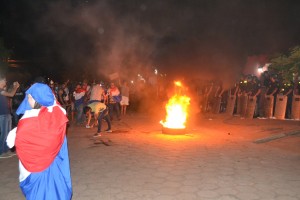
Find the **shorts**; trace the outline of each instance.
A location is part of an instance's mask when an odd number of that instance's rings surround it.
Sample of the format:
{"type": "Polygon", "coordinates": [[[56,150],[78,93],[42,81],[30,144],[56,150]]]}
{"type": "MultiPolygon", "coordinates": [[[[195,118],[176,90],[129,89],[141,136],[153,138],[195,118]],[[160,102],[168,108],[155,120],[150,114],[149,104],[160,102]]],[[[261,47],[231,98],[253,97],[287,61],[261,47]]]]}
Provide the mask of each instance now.
{"type": "Polygon", "coordinates": [[[122,100],[120,101],[120,105],[129,105],[129,98],[125,96],[122,96],[122,100]]]}

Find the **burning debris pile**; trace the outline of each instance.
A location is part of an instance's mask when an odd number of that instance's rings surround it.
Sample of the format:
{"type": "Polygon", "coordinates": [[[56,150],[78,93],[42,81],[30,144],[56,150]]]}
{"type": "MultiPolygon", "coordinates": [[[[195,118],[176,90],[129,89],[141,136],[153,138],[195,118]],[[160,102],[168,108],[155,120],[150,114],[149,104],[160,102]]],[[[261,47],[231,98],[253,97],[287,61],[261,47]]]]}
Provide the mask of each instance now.
{"type": "Polygon", "coordinates": [[[168,102],[165,107],[166,109],[166,117],[165,121],[160,121],[163,127],[162,130],[163,133],[172,134],[181,134],[185,132],[186,127],[186,123],[188,115],[188,110],[190,103],[190,99],[188,96],[180,94],[182,93],[182,86],[181,82],[177,81],[175,82],[174,83],[176,88],[175,93],[168,101],[168,102]]]}

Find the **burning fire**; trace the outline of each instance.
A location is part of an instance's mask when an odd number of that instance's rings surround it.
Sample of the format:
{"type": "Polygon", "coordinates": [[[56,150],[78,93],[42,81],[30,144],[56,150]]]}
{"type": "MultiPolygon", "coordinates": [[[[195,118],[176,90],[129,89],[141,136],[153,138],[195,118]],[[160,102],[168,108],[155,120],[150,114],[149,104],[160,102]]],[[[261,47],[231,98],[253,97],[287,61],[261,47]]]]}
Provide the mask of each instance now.
{"type": "MultiPolygon", "coordinates": [[[[188,107],[190,103],[190,98],[184,95],[176,94],[175,95],[171,97],[165,107],[166,109],[166,118],[165,122],[161,121],[160,122],[163,126],[164,127],[172,129],[184,129],[188,114],[188,107]]],[[[177,81],[173,83],[178,87],[182,87],[182,86],[181,82],[177,81]]]]}

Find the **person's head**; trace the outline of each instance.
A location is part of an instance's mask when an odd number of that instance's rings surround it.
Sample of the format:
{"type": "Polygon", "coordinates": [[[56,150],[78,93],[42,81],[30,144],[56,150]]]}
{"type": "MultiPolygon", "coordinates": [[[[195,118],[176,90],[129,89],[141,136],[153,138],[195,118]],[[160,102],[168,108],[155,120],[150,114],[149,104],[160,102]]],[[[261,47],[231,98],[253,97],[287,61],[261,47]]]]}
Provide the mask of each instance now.
{"type": "Polygon", "coordinates": [[[83,79],[82,88],[86,89],[88,85],[88,81],[85,79],[84,81],[83,79]]]}
{"type": "Polygon", "coordinates": [[[46,84],[38,83],[34,83],[26,92],[26,96],[22,103],[20,105],[16,112],[19,116],[19,114],[24,114],[26,110],[30,110],[34,108],[34,109],[39,108],[42,106],[49,107],[47,106],[51,106],[55,104],[55,98],[53,93],[49,86],[46,84]]]}
{"type": "Polygon", "coordinates": [[[255,76],[253,76],[252,81],[254,83],[258,83],[259,81],[257,77],[255,76]]]}
{"type": "Polygon", "coordinates": [[[81,88],[81,84],[79,83],[77,84],[75,89],[80,89],[81,88]]]}
{"type": "Polygon", "coordinates": [[[6,78],[4,74],[0,73],[0,89],[1,89],[5,88],[6,84],[6,78]]]}
{"type": "Polygon", "coordinates": [[[64,93],[63,88],[59,88],[58,90],[58,94],[61,95],[63,95],[63,91],[64,93]]]}
{"type": "Polygon", "coordinates": [[[51,89],[54,89],[54,81],[52,80],[50,80],[49,85],[51,89]]]}
{"type": "Polygon", "coordinates": [[[271,82],[275,82],[276,80],[274,76],[271,76],[270,79],[271,82]]]}
{"type": "Polygon", "coordinates": [[[31,108],[36,109],[42,108],[41,107],[41,105],[30,95],[32,94],[28,94],[27,99],[28,97],[28,102],[31,108]]]}
{"type": "Polygon", "coordinates": [[[115,83],[113,82],[111,82],[110,85],[111,88],[115,88],[115,83]]]}
{"type": "Polygon", "coordinates": [[[85,115],[91,113],[91,108],[89,106],[85,106],[83,110],[83,111],[85,115]]]}
{"type": "Polygon", "coordinates": [[[250,83],[251,81],[252,83],[253,77],[252,75],[248,75],[246,80],[248,80],[246,81],[250,83]]]}
{"type": "Polygon", "coordinates": [[[39,76],[34,79],[34,83],[42,83],[46,84],[46,82],[47,82],[45,78],[41,76],[39,76]]]}

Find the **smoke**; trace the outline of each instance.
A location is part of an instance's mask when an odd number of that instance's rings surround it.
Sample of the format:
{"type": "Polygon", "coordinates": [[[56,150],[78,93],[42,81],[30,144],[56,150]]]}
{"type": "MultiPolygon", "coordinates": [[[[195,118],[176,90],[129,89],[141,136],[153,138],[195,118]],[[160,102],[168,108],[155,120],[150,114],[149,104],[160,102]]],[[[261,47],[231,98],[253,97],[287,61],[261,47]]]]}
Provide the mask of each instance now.
{"type": "MultiPolygon", "coordinates": [[[[240,73],[240,60],[236,58],[236,51],[233,46],[218,34],[208,35],[212,28],[205,30],[197,23],[197,19],[204,21],[206,20],[198,17],[204,17],[204,12],[196,13],[191,6],[184,6],[179,3],[159,2],[123,3],[101,1],[82,6],[74,7],[67,3],[57,2],[48,5],[48,10],[38,22],[38,36],[44,44],[44,53],[46,57],[51,58],[49,65],[61,71],[65,68],[65,73],[74,77],[87,76],[95,78],[100,76],[105,77],[113,73],[119,73],[121,77],[126,78],[133,77],[137,74],[149,74],[155,65],[160,71],[165,73],[171,78],[184,77],[193,79],[206,78],[225,78],[240,73]]],[[[204,7],[200,10],[208,9],[204,7]]]]}
{"type": "MultiPolygon", "coordinates": [[[[243,70],[248,55],[259,54],[279,49],[278,38],[287,38],[289,32],[277,31],[282,27],[275,21],[284,22],[291,21],[289,17],[281,19],[279,15],[274,19],[275,13],[279,13],[281,7],[278,3],[271,6],[266,3],[260,4],[250,4],[240,0],[225,1],[152,1],[148,0],[134,1],[107,1],[103,0],[73,5],[65,1],[54,1],[45,5],[46,9],[36,23],[35,32],[32,41],[36,45],[39,56],[47,59],[44,68],[54,73],[71,78],[81,79],[86,76],[92,79],[103,77],[108,78],[110,74],[118,72],[122,79],[130,79],[139,74],[146,76],[153,72],[154,67],[171,79],[181,78],[190,79],[220,79],[230,87],[243,70]]],[[[282,30],[288,30],[286,24],[282,30]]]]}
{"type": "Polygon", "coordinates": [[[61,65],[66,66],[67,70],[73,74],[76,72],[80,75],[99,76],[103,76],[107,78],[109,74],[115,73],[119,73],[121,77],[127,77],[141,71],[152,64],[151,57],[155,48],[155,44],[153,41],[155,34],[151,28],[145,24],[141,24],[133,15],[123,16],[119,16],[117,10],[112,8],[107,2],[103,1],[90,5],[72,8],[69,4],[63,3],[57,3],[49,5],[49,10],[38,23],[40,37],[44,40],[47,38],[49,45],[47,48],[48,56],[55,57],[56,61],[51,63],[55,64],[60,63],[61,65]]]}

